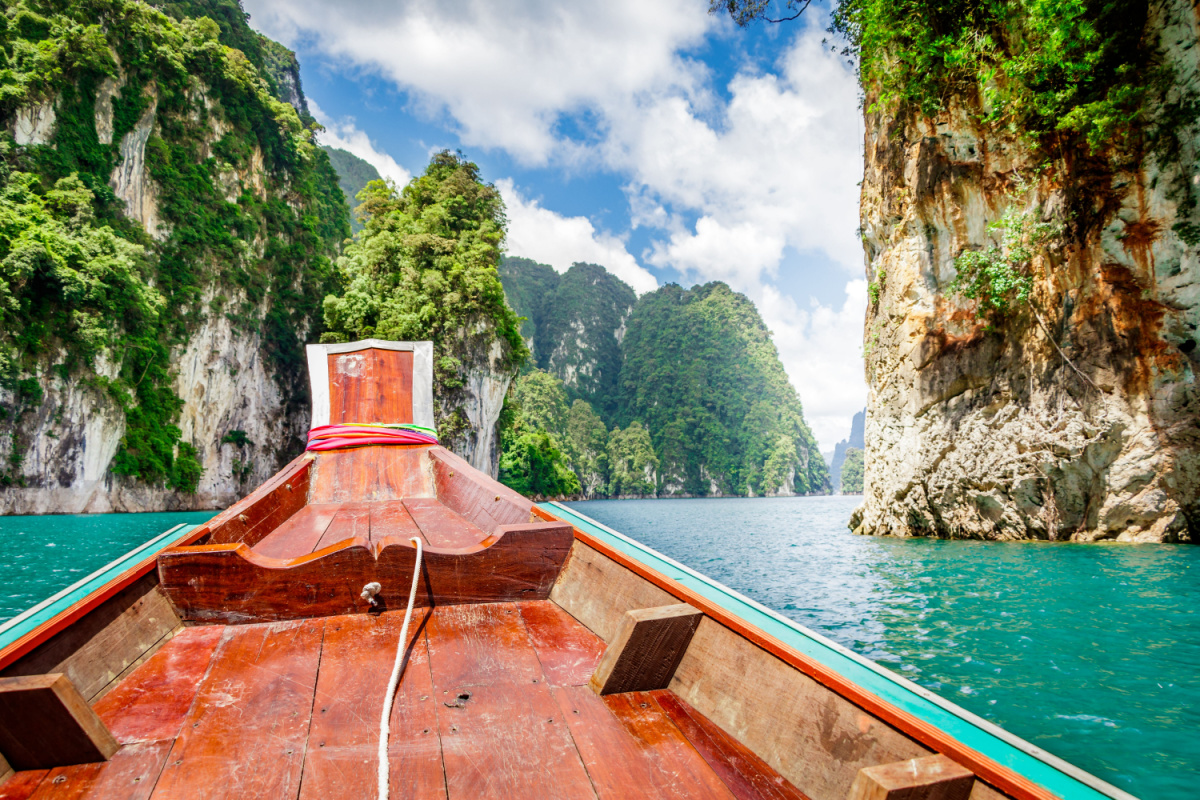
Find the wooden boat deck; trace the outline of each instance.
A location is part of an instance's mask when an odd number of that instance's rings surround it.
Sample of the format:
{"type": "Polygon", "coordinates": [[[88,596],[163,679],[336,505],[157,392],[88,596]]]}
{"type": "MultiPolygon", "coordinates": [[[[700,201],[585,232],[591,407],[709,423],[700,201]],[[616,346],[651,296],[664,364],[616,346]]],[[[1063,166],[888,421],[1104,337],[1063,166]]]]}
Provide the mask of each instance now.
{"type": "MultiPolygon", "coordinates": [[[[760,759],[668,690],[599,697],[585,685],[604,651],[604,642],[551,601],[434,607],[416,613],[409,661],[396,698],[389,752],[393,798],[801,798],[805,797],[760,759]]],[[[0,787],[0,800],[55,798],[362,798],[374,795],[379,715],[403,614],[391,612],[247,625],[187,627],[93,706],[124,747],[108,762],[20,773],[0,787]]]]}
{"type": "Polygon", "coordinates": [[[459,548],[479,545],[488,535],[477,526],[436,499],[424,497],[370,502],[340,502],[308,504],[251,548],[254,552],[274,558],[285,559],[297,558],[356,537],[367,539],[373,547],[389,536],[404,538],[420,537],[426,546],[446,548],[459,548]]]}

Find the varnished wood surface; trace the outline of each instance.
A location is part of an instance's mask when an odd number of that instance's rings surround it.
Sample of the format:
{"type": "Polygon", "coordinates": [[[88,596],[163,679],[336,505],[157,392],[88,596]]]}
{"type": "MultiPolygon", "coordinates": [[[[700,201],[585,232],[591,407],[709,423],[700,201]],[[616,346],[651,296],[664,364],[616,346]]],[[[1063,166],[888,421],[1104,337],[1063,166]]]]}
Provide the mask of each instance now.
{"type": "MultiPolygon", "coordinates": [[[[416,549],[409,541],[386,537],[373,545],[367,538],[358,537],[286,562],[261,556],[243,544],[202,546],[168,549],[159,556],[159,576],[164,590],[187,621],[245,622],[296,619],[362,612],[370,608],[360,596],[364,584],[378,581],[384,589],[376,598],[384,609],[402,607],[407,601],[416,549]]],[[[535,523],[502,527],[483,542],[465,548],[425,548],[421,582],[415,602],[420,606],[547,599],[573,541],[570,528],[562,523],[535,523]]]]}
{"type": "Polygon", "coordinates": [[[432,474],[429,469],[429,452],[435,448],[430,445],[402,445],[398,446],[372,446],[316,453],[309,503],[362,502],[399,499],[411,497],[432,497],[435,493],[432,474]]]}
{"type": "Polygon", "coordinates": [[[414,354],[410,351],[398,351],[370,348],[353,352],[328,354],[330,388],[330,423],[413,423],[413,368],[414,354]]]}
{"type": "MultiPolygon", "coordinates": [[[[0,800],[39,798],[244,798],[357,800],[374,795],[379,712],[402,621],[402,612],[280,623],[187,629],[136,670],[97,708],[127,743],[109,762],[55,770],[20,772],[0,787],[0,800]],[[147,710],[164,708],[164,724],[156,725],[147,710]]],[[[417,613],[411,630],[408,660],[393,710],[389,757],[393,796],[407,798],[658,798],[801,797],[793,795],[739,793],[724,778],[744,765],[716,769],[704,748],[693,747],[686,728],[674,724],[666,692],[631,695],[623,705],[601,699],[583,685],[603,646],[600,640],[548,601],[437,608],[417,613]]]]}

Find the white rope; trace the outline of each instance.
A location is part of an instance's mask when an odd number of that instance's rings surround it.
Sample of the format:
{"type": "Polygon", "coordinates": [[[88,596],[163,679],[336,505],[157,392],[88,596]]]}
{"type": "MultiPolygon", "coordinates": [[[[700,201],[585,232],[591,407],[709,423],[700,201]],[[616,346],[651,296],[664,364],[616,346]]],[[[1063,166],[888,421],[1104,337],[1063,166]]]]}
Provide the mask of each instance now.
{"type": "Polygon", "coordinates": [[[390,717],[395,695],[400,679],[407,646],[407,635],[416,595],[422,559],[422,544],[419,538],[414,537],[410,540],[416,544],[416,558],[411,589],[396,655],[390,677],[381,717],[378,756],[378,796],[380,800],[387,800],[389,795],[389,777],[388,746],[390,717]]]}

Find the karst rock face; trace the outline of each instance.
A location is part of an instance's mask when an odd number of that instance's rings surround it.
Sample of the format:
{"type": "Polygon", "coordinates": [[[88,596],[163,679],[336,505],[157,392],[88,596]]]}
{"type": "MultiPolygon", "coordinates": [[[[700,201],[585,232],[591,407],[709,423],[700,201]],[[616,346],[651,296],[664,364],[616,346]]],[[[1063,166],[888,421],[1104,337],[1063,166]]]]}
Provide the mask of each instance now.
{"type": "MultiPolygon", "coordinates": [[[[864,504],[851,521],[857,533],[1002,539],[1196,541],[1200,535],[1200,401],[1195,380],[1200,358],[1200,213],[1185,198],[1196,190],[1200,127],[1194,118],[1173,128],[1178,149],[1170,158],[1148,147],[1127,157],[1076,149],[1046,161],[1029,144],[980,125],[978,110],[960,103],[934,119],[868,112],[861,217],[868,278],[875,286],[864,329],[868,395],[864,504]],[[974,303],[951,290],[957,254],[995,239],[986,227],[1013,205],[1041,220],[1060,220],[1066,231],[1032,260],[1033,291],[1028,302],[999,318],[980,318],[974,303]]],[[[1200,92],[1200,62],[1196,13],[1191,4],[1175,0],[1152,4],[1150,27],[1182,91],[1200,92]]]]}

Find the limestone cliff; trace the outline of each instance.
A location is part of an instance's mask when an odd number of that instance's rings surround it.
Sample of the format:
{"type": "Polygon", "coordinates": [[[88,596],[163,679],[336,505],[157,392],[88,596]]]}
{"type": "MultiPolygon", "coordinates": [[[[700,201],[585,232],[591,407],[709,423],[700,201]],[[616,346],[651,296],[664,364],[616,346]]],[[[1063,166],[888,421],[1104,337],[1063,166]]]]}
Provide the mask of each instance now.
{"type": "MultiPolygon", "coordinates": [[[[10,264],[31,251],[28,271],[10,270],[1,277],[0,293],[11,299],[0,318],[0,513],[74,513],[223,507],[242,496],[302,450],[308,404],[301,346],[316,337],[320,299],[330,285],[331,257],[348,231],[347,210],[326,157],[298,115],[277,100],[260,58],[231,48],[237,38],[257,42],[240,12],[217,24],[189,17],[183,3],[170,7],[174,20],[142,3],[106,4],[108,23],[91,62],[67,61],[48,73],[46,63],[12,62],[29,93],[14,108],[0,107],[0,120],[17,146],[0,154],[0,178],[25,192],[20,223],[39,235],[48,258],[9,231],[0,237],[0,248],[10,264]],[[69,190],[72,204],[66,214],[58,197],[69,190]]],[[[71,21],[99,13],[84,1],[51,24],[11,25],[5,35],[41,42],[40,57],[59,58],[80,44],[70,37],[92,35],[71,21]]],[[[285,99],[304,108],[298,81],[285,99]]],[[[19,10],[18,18],[40,20],[32,11],[19,10]]]]}
{"type": "MultiPolygon", "coordinates": [[[[1164,149],[1149,141],[1129,155],[1064,148],[1048,159],[1025,141],[981,122],[980,106],[962,100],[933,115],[868,112],[861,222],[872,297],[864,331],[869,398],[866,426],[865,502],[851,524],[860,533],[1002,539],[1196,541],[1200,535],[1200,400],[1195,383],[1200,316],[1200,217],[1193,196],[1200,131],[1195,111],[1160,128],[1178,146],[1164,149]],[[1061,225],[1064,233],[1033,256],[1029,302],[1001,318],[982,316],[976,304],[950,289],[959,253],[984,247],[997,235],[986,227],[1011,209],[1061,225]]],[[[1151,2],[1145,38],[1175,75],[1169,98],[1194,98],[1200,87],[1200,53],[1196,9],[1182,0],[1151,2]]]]}

